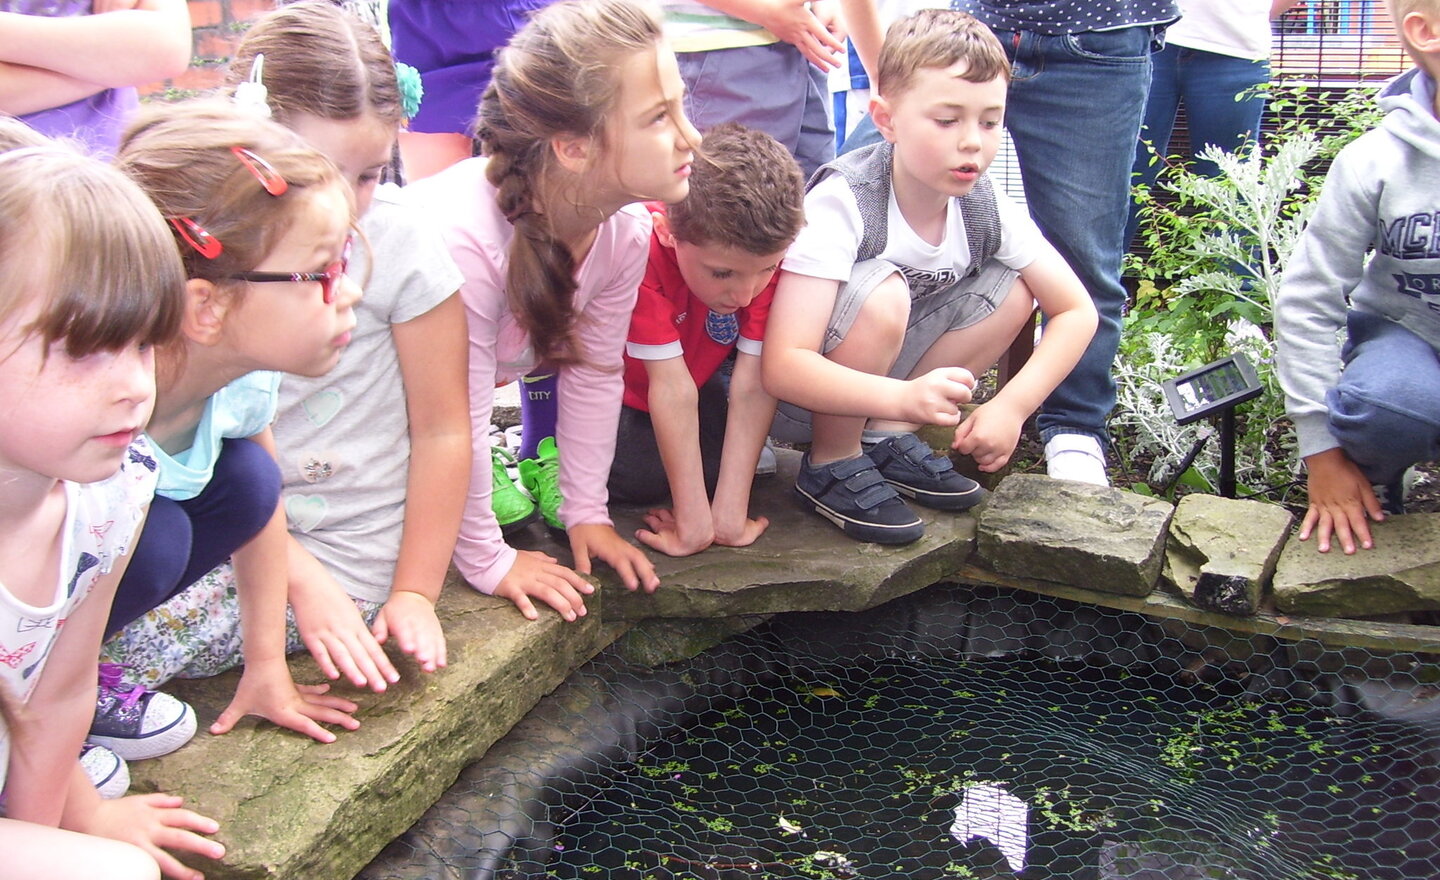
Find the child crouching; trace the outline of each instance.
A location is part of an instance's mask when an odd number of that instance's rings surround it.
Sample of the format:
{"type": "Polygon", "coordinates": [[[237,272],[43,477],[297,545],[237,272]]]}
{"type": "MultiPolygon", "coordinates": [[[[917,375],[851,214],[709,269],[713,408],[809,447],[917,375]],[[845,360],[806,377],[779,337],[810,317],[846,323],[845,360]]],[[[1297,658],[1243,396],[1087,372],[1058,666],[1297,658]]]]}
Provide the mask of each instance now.
{"type": "Polygon", "coordinates": [[[672,507],[651,510],[635,537],[650,547],[673,556],[691,555],[713,544],[745,547],[764,532],[768,519],[748,516],[751,481],[776,405],[760,381],[759,356],[780,262],[803,223],[803,187],[799,168],[789,153],[767,134],[728,123],[707,132],[703,154],[697,155],[687,198],[673,206],[651,205],[654,224],[647,269],[631,321],[625,359],[625,389],[609,489],[612,502],[653,504],[670,495],[672,507]],[[728,390],[718,369],[732,351],[737,354],[728,390]]]}
{"type": "Polygon", "coordinates": [[[892,24],[881,51],[872,118],[886,142],[848,154],[818,172],[805,199],[806,227],[786,256],[768,326],[762,365],[766,389],[782,401],[775,436],[788,440],[813,439],[795,486],[803,503],[860,541],[901,544],[921,538],[925,526],[898,495],[941,510],[965,510],[979,501],[984,491],[910,433],[923,424],[958,425],[952,445],[989,472],[1006,465],[1026,419],[1077,363],[1096,328],[1096,312],[1079,280],[1025,212],[993,187],[984,173],[998,151],[1010,72],[1004,49],[988,29],[963,12],[927,9],[892,24]],[[1037,301],[1048,320],[1043,338],[1024,368],[962,423],[959,408],[970,401],[975,375],[988,368],[1027,324],[1037,301]]]}

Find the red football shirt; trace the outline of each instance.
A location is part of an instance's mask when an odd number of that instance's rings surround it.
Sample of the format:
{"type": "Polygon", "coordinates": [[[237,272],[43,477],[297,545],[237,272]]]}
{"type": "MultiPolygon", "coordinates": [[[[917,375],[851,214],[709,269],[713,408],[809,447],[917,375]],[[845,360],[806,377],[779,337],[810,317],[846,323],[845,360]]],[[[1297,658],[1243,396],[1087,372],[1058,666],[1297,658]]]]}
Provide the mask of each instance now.
{"type": "MultiPolygon", "coordinates": [[[[779,274],[778,269],[765,289],[749,305],[732,315],[716,315],[690,291],[681,274],[674,250],[661,244],[657,234],[652,232],[646,272],[640,286],[626,345],[624,404],[648,412],[648,374],[644,361],[683,357],[698,388],[710,379],[732,349],[759,356],[768,314],[779,274]]],[[[651,210],[664,210],[663,206],[651,205],[651,210]]]]}

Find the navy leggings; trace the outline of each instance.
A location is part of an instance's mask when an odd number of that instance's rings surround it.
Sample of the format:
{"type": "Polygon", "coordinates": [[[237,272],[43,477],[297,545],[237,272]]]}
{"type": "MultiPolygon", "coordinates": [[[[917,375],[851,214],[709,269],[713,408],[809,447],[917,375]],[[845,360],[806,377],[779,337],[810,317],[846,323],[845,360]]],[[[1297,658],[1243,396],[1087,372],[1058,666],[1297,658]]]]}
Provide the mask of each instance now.
{"type": "Polygon", "coordinates": [[[147,521],[131,555],[131,560],[117,590],[105,631],[106,638],[192,584],[254,538],[274,515],[280,497],[281,479],[277,464],[265,449],[249,439],[225,439],[210,481],[197,497],[182,502],[156,496],[151,505],[147,521]]]}

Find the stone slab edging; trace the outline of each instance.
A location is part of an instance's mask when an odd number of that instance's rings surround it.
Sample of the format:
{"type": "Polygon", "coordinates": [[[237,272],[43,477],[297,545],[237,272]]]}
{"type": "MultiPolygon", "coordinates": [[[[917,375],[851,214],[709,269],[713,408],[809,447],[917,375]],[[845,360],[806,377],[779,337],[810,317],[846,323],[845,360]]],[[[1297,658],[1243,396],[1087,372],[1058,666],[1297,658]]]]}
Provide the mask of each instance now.
{"type": "MultiPolygon", "coordinates": [[[[340,880],[354,876],[385,844],[408,828],[460,774],[575,669],[626,632],[626,623],[604,623],[597,612],[570,625],[551,612],[530,623],[507,601],[481,595],[459,583],[450,583],[438,606],[448,639],[448,668],[426,676],[392,650],[390,654],[403,678],[382,695],[339,684],[333,691],[359,703],[360,730],[340,733],[336,743],[321,744],[256,718],[247,718],[225,736],[212,736],[205,731],[232,697],[238,674],[233,672],[212,679],[173,683],[165,688],[193,704],[201,730],[189,745],[163,758],[131,764],[132,792],[165,791],[183,795],[189,807],[218,820],[228,853],[223,863],[189,858],[208,878],[294,878],[298,880],[340,880]]],[[[324,680],[307,655],[291,658],[291,670],[299,683],[324,680]]]]}
{"type": "MultiPolygon", "coordinates": [[[[447,786],[572,671],[613,642],[626,637],[655,664],[691,655],[778,612],[865,609],[943,581],[996,585],[1242,632],[1398,651],[1440,651],[1440,628],[1288,616],[1264,606],[1253,616],[1232,616],[1194,606],[1177,594],[1156,590],[1135,596],[1137,576],[1157,583],[1171,515],[1169,505],[1117,490],[1058,483],[1039,476],[1010,475],[981,508],[959,515],[925,513],[927,536],[911,546],[886,547],[858,544],[798,505],[790,495],[799,454],[781,449],[779,475],[757,479],[752,510],[771,518],[770,528],[752,548],[717,548],[680,560],[652,555],[663,584],[656,594],[627,593],[602,565],[588,616],[570,625],[548,610],[529,623],[507,601],[479,595],[452,576],[438,607],[449,641],[449,668],[428,676],[392,653],[404,678],[382,696],[339,685],[335,690],[360,703],[361,729],[325,746],[257,719],[247,719],[230,734],[215,738],[204,732],[232,696],[236,675],[166,686],[196,707],[202,733],[173,756],[132,764],[133,791],[167,791],[185,795],[189,806],[220,821],[228,855],[223,865],[194,860],[207,877],[342,880],[352,877],[428,808],[447,786]],[[1029,517],[1050,528],[1035,511],[1063,514],[1079,538],[1068,555],[1001,537],[1000,525],[1029,517]],[[1131,529],[1121,592],[1097,592],[1093,570],[1070,564],[1131,529]],[[998,572],[978,547],[1005,544],[1008,573],[998,572]]],[[[517,545],[568,557],[568,550],[537,525],[515,540],[517,545]]],[[[320,681],[314,662],[299,656],[290,664],[298,682],[320,681]]],[[[616,511],[616,527],[627,536],[642,524],[643,511],[616,511]]],[[[1274,517],[1253,517],[1266,525],[1258,544],[1278,540],[1274,517]]],[[[1227,546],[1201,547],[1200,556],[1226,559],[1227,546]]],[[[1118,563],[1108,558],[1096,564],[1113,574],[1118,563]]]]}

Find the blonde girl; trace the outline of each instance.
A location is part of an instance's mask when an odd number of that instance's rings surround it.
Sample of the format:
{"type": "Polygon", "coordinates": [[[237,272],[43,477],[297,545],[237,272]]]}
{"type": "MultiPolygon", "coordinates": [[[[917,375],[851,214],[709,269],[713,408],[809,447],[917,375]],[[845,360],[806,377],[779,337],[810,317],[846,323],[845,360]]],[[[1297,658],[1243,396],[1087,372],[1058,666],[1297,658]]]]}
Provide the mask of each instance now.
{"type": "Polygon", "coordinates": [[[409,187],[413,197],[436,217],[465,279],[460,292],[468,315],[471,425],[475,437],[470,486],[454,561],[473,588],[512,600],[528,619],[537,617],[532,599],[545,602],[571,621],[584,614],[592,557],[612,565],[628,589],[652,590],[659,584],[649,559],[617,533],[608,517],[606,483],[615,441],[622,388],[622,355],[629,319],[646,261],[651,222],[637,200],[679,201],[687,193],[690,165],[700,138],[680,109],[684,90],[674,56],[663,39],[657,10],[626,0],[569,0],[542,8],[503,48],[479,109],[477,132],[483,154],[409,187]],[[490,452],[484,441],[496,383],[514,380],[544,362],[558,367],[560,486],[564,500],[560,510],[576,565],[574,571],[543,552],[515,550],[505,544],[491,506],[490,452]]]}
{"type": "Polygon", "coordinates": [[[367,283],[351,344],[336,369],[319,379],[287,378],[283,384],[275,433],[291,537],[290,600],[302,640],[331,679],[343,674],[360,686],[395,675],[380,645],[391,638],[427,672],[446,665],[446,644],[434,609],[454,550],[470,469],[470,428],[467,391],[465,315],[457,292],[462,280],[439,235],[414,209],[397,203],[397,188],[376,186],[390,159],[404,114],[394,61],[373,27],[325,0],[283,6],[255,22],[237,48],[226,84],[234,88],[257,72],[274,117],[336,163],[355,195],[365,237],[356,244],[351,266],[367,283]]]}
{"type": "Polygon", "coordinates": [[[143,194],[114,170],[53,145],[22,147],[0,156],[0,316],[0,512],[0,790],[0,878],[89,878],[102,866],[106,877],[200,877],[163,850],[162,846],[219,859],[225,848],[199,835],[216,832],[216,822],[181,808],[181,799],[158,793],[103,802],[77,759],[95,709],[98,647],[112,596],[129,560],[156,483],[151,449],[141,434],[155,400],[154,346],[172,339],[179,324],[184,277],[163,223],[143,194]]]}
{"type": "MultiPolygon", "coordinates": [[[[187,274],[180,342],[160,351],[155,411],[147,430],[159,460],[160,484],[150,521],[119,591],[109,629],[117,631],[183,590],[199,599],[209,582],[190,588],[227,557],[233,558],[245,668],[234,698],[209,730],[226,733],[244,714],[257,714],[326,743],[336,737],[319,722],[355,729],[355,703],[323,693],[328,686],[296,688],[285,661],[285,626],[288,542],[270,429],[280,372],[319,377],[334,367],[350,339],[360,288],[346,276],[354,200],[334,165],[288,130],[222,101],[151,107],[122,140],[116,164],[150,196],[170,226],[187,274]]],[[[233,661],[234,615],[224,605],[193,618],[175,618],[170,630],[139,625],[125,628],[106,646],[106,658],[149,671],[151,655],[175,652],[206,655],[220,668],[233,661]]]]}

